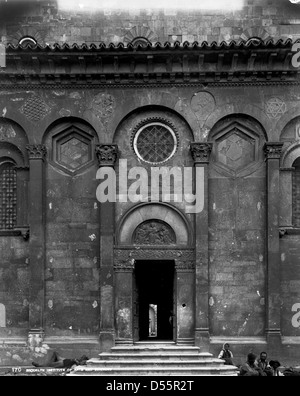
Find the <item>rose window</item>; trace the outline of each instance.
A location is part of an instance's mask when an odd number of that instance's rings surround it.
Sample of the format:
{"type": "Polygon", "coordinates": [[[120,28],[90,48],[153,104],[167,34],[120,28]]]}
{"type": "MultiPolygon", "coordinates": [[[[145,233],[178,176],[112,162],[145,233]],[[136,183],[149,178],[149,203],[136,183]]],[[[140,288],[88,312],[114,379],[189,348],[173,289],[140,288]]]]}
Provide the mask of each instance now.
{"type": "Polygon", "coordinates": [[[155,164],[159,164],[167,161],[175,154],[177,147],[177,138],[175,134],[171,128],[166,125],[159,123],[152,123],[146,125],[139,130],[136,135],[134,139],[134,149],[138,157],[142,160],[148,163],[155,164]]]}

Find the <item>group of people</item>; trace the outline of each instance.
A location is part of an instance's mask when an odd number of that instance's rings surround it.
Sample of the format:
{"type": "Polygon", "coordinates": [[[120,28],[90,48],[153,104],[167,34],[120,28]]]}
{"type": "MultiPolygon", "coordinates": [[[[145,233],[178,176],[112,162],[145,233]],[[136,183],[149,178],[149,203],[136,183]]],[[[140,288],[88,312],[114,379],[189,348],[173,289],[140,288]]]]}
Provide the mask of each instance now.
{"type": "MultiPolygon", "coordinates": [[[[285,376],[279,369],[281,365],[279,361],[275,360],[268,361],[268,356],[266,352],[261,352],[259,359],[254,353],[249,353],[247,359],[246,363],[240,367],[240,376],[273,376],[285,376]]],[[[225,343],[222,350],[218,358],[224,360],[226,365],[234,365],[233,359],[234,359],[233,353],[230,349],[230,345],[227,343],[225,343]]]]}

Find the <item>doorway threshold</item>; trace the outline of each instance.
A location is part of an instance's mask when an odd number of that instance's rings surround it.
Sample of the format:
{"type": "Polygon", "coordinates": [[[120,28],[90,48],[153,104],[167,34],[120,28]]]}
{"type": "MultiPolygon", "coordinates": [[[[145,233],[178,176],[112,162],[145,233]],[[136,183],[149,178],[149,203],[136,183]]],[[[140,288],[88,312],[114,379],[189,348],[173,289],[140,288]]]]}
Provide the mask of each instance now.
{"type": "Polygon", "coordinates": [[[176,342],[174,341],[170,341],[156,340],[158,341],[151,340],[149,340],[144,341],[139,341],[134,343],[134,345],[138,345],[136,346],[143,345],[164,345],[171,346],[176,345],[176,342]]]}

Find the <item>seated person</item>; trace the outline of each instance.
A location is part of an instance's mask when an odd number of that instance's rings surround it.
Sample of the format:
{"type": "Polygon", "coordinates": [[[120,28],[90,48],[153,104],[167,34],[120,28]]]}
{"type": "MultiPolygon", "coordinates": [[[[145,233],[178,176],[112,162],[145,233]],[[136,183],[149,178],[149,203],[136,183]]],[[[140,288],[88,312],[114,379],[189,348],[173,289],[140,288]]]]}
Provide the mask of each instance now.
{"type": "Polygon", "coordinates": [[[233,366],[234,365],[233,360],[233,354],[230,349],[230,345],[227,343],[225,343],[222,350],[219,355],[218,358],[224,360],[225,360],[225,365],[229,365],[233,366]]]}
{"type": "Polygon", "coordinates": [[[267,354],[266,352],[262,352],[260,355],[260,359],[258,359],[256,363],[259,368],[268,376],[273,376],[273,370],[269,363],[267,359],[267,354]]]}
{"type": "Polygon", "coordinates": [[[278,361],[273,361],[273,360],[269,362],[270,366],[271,367],[273,372],[273,376],[283,376],[285,375],[281,373],[279,369],[281,367],[281,363],[278,361]]]}
{"type": "Polygon", "coordinates": [[[256,361],[256,355],[255,355],[252,353],[250,353],[247,358],[247,362],[241,367],[240,372],[240,376],[251,377],[266,376],[266,375],[262,370],[262,369],[257,366],[256,361]]]}

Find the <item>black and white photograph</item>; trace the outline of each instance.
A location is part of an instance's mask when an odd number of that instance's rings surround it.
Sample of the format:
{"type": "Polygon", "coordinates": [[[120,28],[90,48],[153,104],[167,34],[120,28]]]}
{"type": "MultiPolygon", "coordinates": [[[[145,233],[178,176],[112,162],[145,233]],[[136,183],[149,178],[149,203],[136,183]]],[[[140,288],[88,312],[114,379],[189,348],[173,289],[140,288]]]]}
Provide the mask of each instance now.
{"type": "Polygon", "coordinates": [[[0,0],[0,377],[99,377],[98,391],[138,394],[157,392],[200,392],[203,387],[201,377],[300,377],[300,0],[142,0],[0,0]]]}

